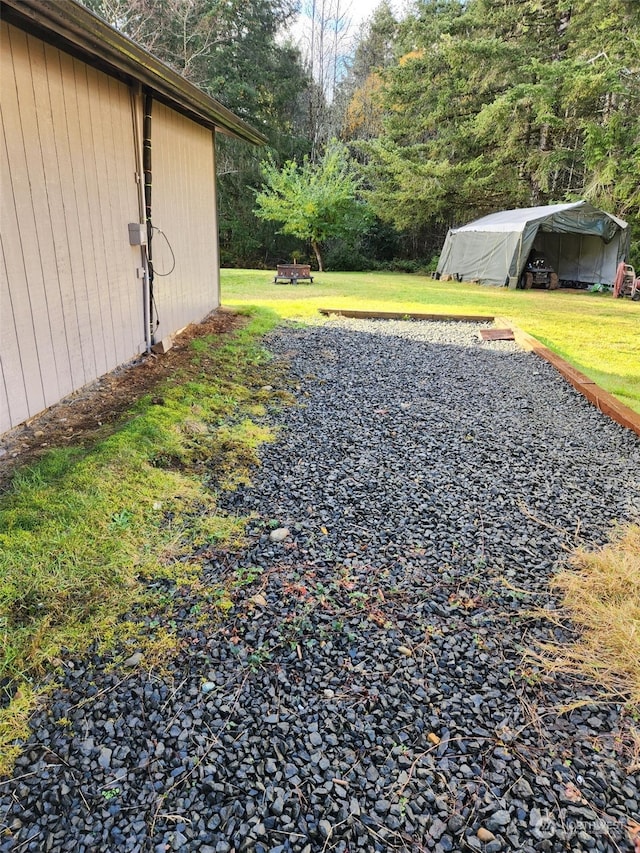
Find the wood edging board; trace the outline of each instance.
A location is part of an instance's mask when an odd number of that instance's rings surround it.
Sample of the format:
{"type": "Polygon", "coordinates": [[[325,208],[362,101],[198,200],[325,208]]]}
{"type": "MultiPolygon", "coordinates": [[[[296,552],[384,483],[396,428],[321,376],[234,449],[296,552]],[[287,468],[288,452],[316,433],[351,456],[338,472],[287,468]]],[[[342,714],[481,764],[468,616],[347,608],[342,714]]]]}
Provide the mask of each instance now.
{"type": "Polygon", "coordinates": [[[405,312],[393,312],[341,309],[319,308],[318,312],[326,316],[333,314],[349,318],[360,319],[414,320],[449,321],[472,322],[493,322],[495,318],[489,315],[470,315],[448,314],[405,312]]]}
{"type": "Polygon", "coordinates": [[[506,318],[498,317],[495,322],[505,323],[512,329],[516,341],[522,348],[535,354],[549,363],[581,394],[604,414],[621,425],[640,436],[640,414],[624,404],[543,344],[534,337],[520,329],[506,318]]]}

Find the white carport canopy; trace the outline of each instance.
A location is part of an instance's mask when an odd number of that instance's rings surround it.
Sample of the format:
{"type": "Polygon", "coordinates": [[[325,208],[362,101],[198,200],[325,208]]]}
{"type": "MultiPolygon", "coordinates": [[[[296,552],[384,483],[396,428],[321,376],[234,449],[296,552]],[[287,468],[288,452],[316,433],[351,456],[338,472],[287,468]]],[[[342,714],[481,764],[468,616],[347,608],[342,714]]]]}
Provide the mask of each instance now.
{"type": "Polygon", "coordinates": [[[532,249],[540,250],[560,279],[588,283],[613,283],[618,263],[627,257],[629,248],[629,231],[626,222],[594,207],[587,200],[570,203],[503,211],[486,216],[448,232],[437,269],[440,276],[449,275],[468,280],[473,279],[485,284],[516,286],[532,249]]]}

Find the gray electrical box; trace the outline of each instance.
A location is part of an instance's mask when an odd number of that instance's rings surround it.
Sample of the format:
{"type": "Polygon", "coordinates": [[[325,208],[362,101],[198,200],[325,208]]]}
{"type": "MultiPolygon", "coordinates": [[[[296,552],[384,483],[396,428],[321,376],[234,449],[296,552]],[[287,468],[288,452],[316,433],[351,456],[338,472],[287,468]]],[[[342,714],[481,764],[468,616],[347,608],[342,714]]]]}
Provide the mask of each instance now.
{"type": "Polygon", "coordinates": [[[134,246],[147,244],[147,227],[145,223],[128,223],[129,239],[130,245],[134,246]]]}

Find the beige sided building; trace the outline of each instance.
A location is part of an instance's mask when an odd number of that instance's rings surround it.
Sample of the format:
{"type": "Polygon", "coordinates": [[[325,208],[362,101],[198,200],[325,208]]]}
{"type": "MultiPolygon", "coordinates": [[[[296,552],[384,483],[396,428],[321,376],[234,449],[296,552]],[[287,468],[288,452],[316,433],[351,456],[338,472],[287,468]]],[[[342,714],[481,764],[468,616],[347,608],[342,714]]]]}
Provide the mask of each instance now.
{"type": "Polygon", "coordinates": [[[220,304],[215,172],[215,134],[218,130],[257,145],[265,141],[257,131],[73,0],[1,0],[0,97],[2,131],[0,184],[2,261],[0,293],[0,433],[5,432],[149,348],[151,343],[205,316],[220,304]],[[153,276],[149,275],[147,212],[153,225],[151,248],[153,276]]]}

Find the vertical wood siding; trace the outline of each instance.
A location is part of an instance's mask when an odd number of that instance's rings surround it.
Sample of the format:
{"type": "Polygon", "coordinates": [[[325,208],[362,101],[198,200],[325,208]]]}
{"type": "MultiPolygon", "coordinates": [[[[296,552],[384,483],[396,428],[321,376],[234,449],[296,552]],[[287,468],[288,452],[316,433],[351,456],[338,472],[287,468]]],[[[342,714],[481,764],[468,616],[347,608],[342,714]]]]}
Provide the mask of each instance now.
{"type": "Polygon", "coordinates": [[[162,230],[166,238],[156,230],[153,239],[153,252],[155,276],[154,293],[160,324],[155,334],[157,339],[203,318],[219,304],[219,279],[217,221],[215,185],[214,143],[212,132],[154,101],[152,125],[152,219],[154,227],[162,230]],[[175,268],[168,276],[160,275],[170,271],[174,260],[168,247],[167,239],[175,257],[175,268]]]}
{"type": "Polygon", "coordinates": [[[140,262],[140,250],[129,245],[127,223],[139,220],[130,90],[125,85],[10,25],[2,23],[0,53],[2,84],[0,164],[2,199],[2,255],[0,298],[0,433],[19,423],[136,355],[143,347],[143,311],[141,281],[135,275],[140,262]]]}

